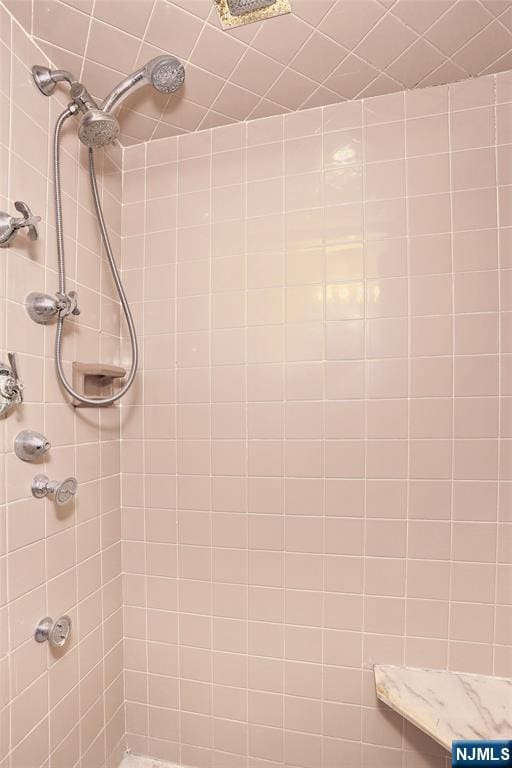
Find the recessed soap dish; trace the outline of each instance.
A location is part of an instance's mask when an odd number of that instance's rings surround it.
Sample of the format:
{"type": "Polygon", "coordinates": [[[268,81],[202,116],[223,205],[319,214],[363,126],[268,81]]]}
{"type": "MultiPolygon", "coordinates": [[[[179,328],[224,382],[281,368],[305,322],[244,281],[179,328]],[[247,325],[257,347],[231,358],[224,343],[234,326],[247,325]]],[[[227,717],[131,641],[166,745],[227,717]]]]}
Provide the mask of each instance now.
{"type": "MultiPolygon", "coordinates": [[[[94,398],[100,400],[108,397],[114,394],[114,380],[123,378],[126,374],[126,370],[119,366],[101,363],[88,363],[75,361],[72,365],[72,373],[73,387],[76,392],[89,398],[94,398]]],[[[73,401],[76,407],[87,407],[77,401],[73,401]]]]}

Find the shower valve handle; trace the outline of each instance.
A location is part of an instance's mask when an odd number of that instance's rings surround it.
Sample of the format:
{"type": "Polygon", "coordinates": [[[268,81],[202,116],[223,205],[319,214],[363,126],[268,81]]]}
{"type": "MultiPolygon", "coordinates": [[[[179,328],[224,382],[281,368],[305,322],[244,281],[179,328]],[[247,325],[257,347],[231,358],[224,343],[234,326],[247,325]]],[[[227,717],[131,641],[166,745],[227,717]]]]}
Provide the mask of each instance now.
{"type": "Polygon", "coordinates": [[[56,294],[58,314],[62,317],[66,317],[71,314],[75,316],[80,315],[80,310],[78,306],[78,296],[76,291],[70,291],[68,294],[59,292],[56,294]]]}
{"type": "Polygon", "coordinates": [[[22,201],[16,201],[14,205],[17,211],[21,213],[21,217],[12,217],[8,214],[4,212],[0,212],[0,247],[8,246],[20,229],[27,228],[27,233],[30,240],[34,241],[38,239],[38,235],[37,224],[41,221],[41,217],[33,215],[28,205],[22,201]]]}
{"type": "Polygon", "coordinates": [[[26,203],[22,201],[16,201],[14,205],[17,211],[21,213],[23,217],[13,220],[14,229],[18,229],[26,227],[29,238],[34,241],[38,239],[38,232],[37,225],[41,220],[41,216],[34,216],[26,203]]]}
{"type": "Polygon", "coordinates": [[[13,407],[23,402],[23,384],[19,377],[16,361],[16,354],[9,351],[8,356],[9,364],[0,363],[0,416],[7,412],[13,407]]]}
{"type": "Polygon", "coordinates": [[[8,355],[9,364],[11,368],[12,380],[12,384],[10,385],[10,389],[13,395],[13,396],[17,397],[19,403],[23,403],[23,392],[24,386],[21,380],[18,372],[16,356],[15,352],[9,352],[8,355]]]}
{"type": "Polygon", "coordinates": [[[32,320],[40,324],[46,324],[56,317],[64,318],[70,315],[79,315],[80,311],[78,307],[78,297],[76,291],[71,291],[68,293],[59,292],[53,296],[52,295],[35,292],[30,293],[26,298],[25,304],[28,313],[32,320]]]}
{"type": "Polygon", "coordinates": [[[57,506],[62,506],[68,503],[76,494],[78,487],[77,479],[73,477],[69,477],[62,481],[51,481],[45,474],[38,474],[33,478],[31,490],[34,497],[40,499],[47,497],[56,503],[57,506]]]}

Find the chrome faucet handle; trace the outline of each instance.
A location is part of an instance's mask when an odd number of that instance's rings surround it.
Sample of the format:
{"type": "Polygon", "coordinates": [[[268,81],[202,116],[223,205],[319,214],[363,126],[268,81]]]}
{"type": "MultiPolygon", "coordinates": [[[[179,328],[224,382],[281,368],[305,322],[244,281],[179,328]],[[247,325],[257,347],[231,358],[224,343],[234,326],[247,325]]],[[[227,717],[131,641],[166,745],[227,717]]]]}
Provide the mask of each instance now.
{"type": "Polygon", "coordinates": [[[56,293],[58,312],[61,317],[66,317],[71,314],[76,316],[81,314],[78,305],[78,295],[76,291],[70,291],[66,294],[60,292],[56,293]]]}
{"type": "Polygon", "coordinates": [[[60,648],[64,646],[68,640],[71,630],[72,623],[71,618],[67,615],[63,615],[54,622],[51,617],[46,617],[41,620],[35,629],[34,638],[38,643],[42,643],[48,641],[51,646],[55,648],[60,648]]]}
{"type": "Polygon", "coordinates": [[[18,371],[16,358],[16,354],[12,352],[8,352],[8,358],[13,380],[11,387],[14,395],[18,397],[18,402],[21,403],[23,402],[23,391],[24,387],[19,375],[18,371]]]}
{"type": "Polygon", "coordinates": [[[27,233],[30,240],[37,240],[38,236],[37,224],[41,221],[41,217],[33,215],[27,204],[22,201],[15,201],[15,209],[23,215],[20,217],[11,217],[7,212],[0,211],[0,247],[7,247],[20,229],[27,228],[27,233]]]}
{"type": "Polygon", "coordinates": [[[0,362],[0,415],[2,415],[15,406],[23,403],[23,386],[18,373],[15,353],[8,353],[9,365],[0,362]]]}
{"type": "Polygon", "coordinates": [[[50,481],[46,475],[42,474],[38,474],[33,479],[31,490],[34,497],[41,499],[47,497],[54,501],[57,506],[63,506],[69,502],[76,494],[78,487],[77,479],[73,477],[69,477],[61,481],[50,481]]]}
{"type": "Polygon", "coordinates": [[[32,241],[38,240],[38,232],[37,225],[41,220],[41,216],[34,216],[26,203],[22,201],[17,201],[14,203],[16,210],[22,214],[22,218],[14,220],[15,229],[18,229],[26,227],[28,236],[32,241]]]}
{"type": "Polygon", "coordinates": [[[71,291],[67,293],[58,292],[55,296],[36,292],[32,292],[26,297],[25,304],[28,313],[32,320],[39,324],[46,324],[58,317],[64,318],[72,314],[76,316],[80,314],[80,310],[78,306],[78,297],[76,291],[71,291]]]}

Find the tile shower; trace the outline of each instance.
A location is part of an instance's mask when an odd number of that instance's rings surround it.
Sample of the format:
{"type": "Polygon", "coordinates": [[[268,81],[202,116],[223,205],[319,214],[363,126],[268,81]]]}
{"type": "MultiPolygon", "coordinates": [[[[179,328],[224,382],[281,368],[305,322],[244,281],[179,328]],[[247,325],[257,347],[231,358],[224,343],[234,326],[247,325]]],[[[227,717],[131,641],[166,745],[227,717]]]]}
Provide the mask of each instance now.
{"type": "MultiPolygon", "coordinates": [[[[1,360],[15,348],[25,383],[25,405],[2,422],[0,541],[0,768],[116,768],[125,749],[182,766],[217,768],[445,768],[446,752],[376,700],[371,666],[378,662],[511,676],[512,342],[512,74],[506,72],[446,86],[408,91],[225,126],[109,151],[103,159],[102,196],[138,331],[142,362],[136,385],[117,408],[73,411],[64,402],[53,373],[53,330],[34,326],[23,310],[26,293],[56,283],[48,148],[56,103],[35,99],[28,69],[44,56],[0,5],[1,208],[27,197],[44,221],[39,243],[0,253],[1,360]],[[46,432],[53,445],[47,474],[79,477],[77,505],[61,517],[51,505],[29,497],[33,466],[21,464],[11,452],[14,435],[27,426],[46,432]],[[33,627],[42,616],[67,611],[73,620],[72,644],[57,654],[33,643],[33,627]]],[[[65,136],[66,216],[72,222],[67,247],[84,311],[66,342],[66,359],[129,359],[109,278],[103,266],[78,142],[65,136]]]]}

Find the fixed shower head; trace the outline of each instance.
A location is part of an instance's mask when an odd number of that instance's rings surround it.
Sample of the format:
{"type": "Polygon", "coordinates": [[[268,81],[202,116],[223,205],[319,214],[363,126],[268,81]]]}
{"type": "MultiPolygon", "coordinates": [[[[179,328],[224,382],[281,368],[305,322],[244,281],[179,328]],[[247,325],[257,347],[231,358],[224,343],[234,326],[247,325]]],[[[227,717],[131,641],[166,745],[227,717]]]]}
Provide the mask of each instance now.
{"type": "Polygon", "coordinates": [[[164,93],[173,93],[183,85],[185,77],[185,70],[183,64],[177,59],[171,56],[163,55],[150,60],[144,67],[144,75],[157,91],[164,93]]]}
{"type": "Polygon", "coordinates": [[[114,143],[120,132],[120,127],[116,118],[110,113],[97,108],[91,108],[81,118],[78,134],[81,142],[90,148],[99,148],[114,143]]]}

